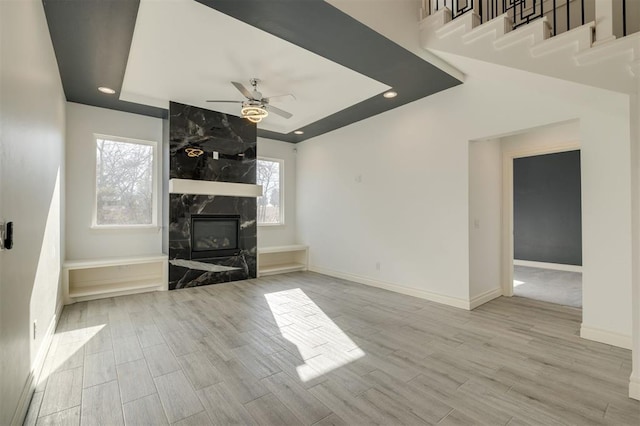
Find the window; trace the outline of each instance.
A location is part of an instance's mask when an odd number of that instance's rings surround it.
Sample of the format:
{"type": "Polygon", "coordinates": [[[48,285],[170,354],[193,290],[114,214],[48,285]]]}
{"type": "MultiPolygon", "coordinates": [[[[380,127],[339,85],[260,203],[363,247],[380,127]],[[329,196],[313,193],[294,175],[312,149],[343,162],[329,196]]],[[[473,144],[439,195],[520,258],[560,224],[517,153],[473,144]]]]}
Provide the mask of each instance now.
{"type": "Polygon", "coordinates": [[[156,184],[157,156],[157,146],[156,142],[127,139],[108,136],[95,135],[96,145],[96,192],[93,227],[115,227],[156,226],[157,204],[156,184]]]}
{"type": "Polygon", "coordinates": [[[261,158],[257,160],[257,184],[263,186],[263,195],[257,199],[258,225],[284,225],[283,191],[281,183],[283,174],[283,160],[273,159],[261,158]]]}

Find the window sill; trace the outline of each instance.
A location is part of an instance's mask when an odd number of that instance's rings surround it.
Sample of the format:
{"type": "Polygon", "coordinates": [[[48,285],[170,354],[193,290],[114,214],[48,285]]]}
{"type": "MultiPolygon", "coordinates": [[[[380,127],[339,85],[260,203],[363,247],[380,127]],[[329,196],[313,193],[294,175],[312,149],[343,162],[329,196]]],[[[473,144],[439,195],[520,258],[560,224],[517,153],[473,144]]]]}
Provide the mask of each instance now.
{"type": "Polygon", "coordinates": [[[283,227],[287,225],[284,223],[258,223],[257,227],[283,227]]]}
{"type": "Polygon", "coordinates": [[[156,225],[91,225],[90,228],[93,231],[134,231],[151,232],[155,231],[156,232],[160,231],[161,227],[156,225]]]}

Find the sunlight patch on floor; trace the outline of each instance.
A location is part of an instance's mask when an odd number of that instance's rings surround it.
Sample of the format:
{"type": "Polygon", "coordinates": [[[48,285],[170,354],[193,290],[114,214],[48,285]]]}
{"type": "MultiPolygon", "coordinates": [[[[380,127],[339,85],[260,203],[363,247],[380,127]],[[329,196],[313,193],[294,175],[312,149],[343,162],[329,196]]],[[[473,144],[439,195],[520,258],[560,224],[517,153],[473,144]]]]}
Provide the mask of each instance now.
{"type": "Polygon", "coordinates": [[[515,280],[514,278],[513,283],[514,288],[520,286],[520,285],[525,284],[525,282],[517,280],[515,280]]]}
{"type": "MultiPolygon", "coordinates": [[[[56,372],[62,366],[99,333],[107,324],[101,324],[101,325],[82,327],[64,331],[57,331],[54,337],[57,341],[57,345],[51,345],[56,348],[52,358],[53,360],[49,368],[44,369],[38,381],[43,382],[52,374],[56,372]]],[[[48,357],[52,356],[49,353],[48,357]]]]}
{"type": "Polygon", "coordinates": [[[314,379],[365,356],[364,352],[312,301],[300,288],[264,294],[282,336],[296,348],[304,363],[296,367],[298,376],[304,382],[314,379]]]}

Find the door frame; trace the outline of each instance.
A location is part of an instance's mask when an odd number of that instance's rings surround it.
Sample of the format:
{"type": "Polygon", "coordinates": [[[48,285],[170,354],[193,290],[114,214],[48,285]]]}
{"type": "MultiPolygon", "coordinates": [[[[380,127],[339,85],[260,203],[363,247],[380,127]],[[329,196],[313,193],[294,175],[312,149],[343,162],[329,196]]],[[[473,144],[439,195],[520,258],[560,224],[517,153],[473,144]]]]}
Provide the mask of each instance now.
{"type": "MultiPolygon", "coordinates": [[[[502,226],[502,296],[513,297],[513,260],[514,252],[513,229],[513,209],[513,159],[541,155],[577,150],[581,150],[581,145],[579,140],[560,143],[536,147],[526,147],[511,149],[502,149],[502,215],[503,219],[502,226]]],[[[581,183],[582,181],[582,166],[581,168],[581,183]]]]}

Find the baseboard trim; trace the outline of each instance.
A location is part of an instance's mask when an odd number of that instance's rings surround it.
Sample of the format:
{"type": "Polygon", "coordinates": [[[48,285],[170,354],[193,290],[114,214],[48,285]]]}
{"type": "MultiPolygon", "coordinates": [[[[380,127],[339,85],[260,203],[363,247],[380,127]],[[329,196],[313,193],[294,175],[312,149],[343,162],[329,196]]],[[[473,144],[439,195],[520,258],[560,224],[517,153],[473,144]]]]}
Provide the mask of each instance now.
{"type": "Polygon", "coordinates": [[[589,327],[582,325],[580,332],[580,337],[590,340],[615,346],[626,349],[632,349],[632,336],[618,333],[595,328],[589,327]]]}
{"type": "Polygon", "coordinates": [[[553,263],[542,262],[522,260],[513,259],[513,266],[523,266],[539,268],[572,272],[582,272],[582,266],[578,265],[559,264],[553,263]]]}
{"type": "Polygon", "coordinates": [[[632,376],[630,377],[629,390],[629,397],[633,399],[640,400],[640,377],[636,377],[632,376]]]}
{"type": "Polygon", "coordinates": [[[310,271],[363,284],[407,295],[466,310],[470,310],[470,305],[469,301],[462,299],[407,287],[392,283],[376,280],[369,278],[316,266],[309,266],[310,271]]]}
{"type": "Polygon", "coordinates": [[[36,385],[43,368],[45,359],[51,345],[53,338],[62,310],[64,306],[61,300],[56,309],[53,317],[51,320],[30,371],[20,396],[19,402],[12,419],[11,426],[19,426],[23,424],[27,414],[30,402],[36,387],[36,385]]]}
{"type": "Polygon", "coordinates": [[[496,289],[489,290],[479,295],[472,298],[469,303],[469,309],[472,310],[498,297],[502,296],[502,288],[494,288],[496,289]]]}

